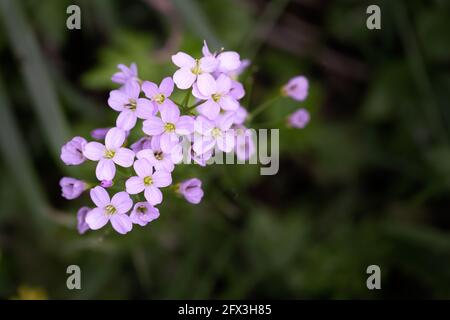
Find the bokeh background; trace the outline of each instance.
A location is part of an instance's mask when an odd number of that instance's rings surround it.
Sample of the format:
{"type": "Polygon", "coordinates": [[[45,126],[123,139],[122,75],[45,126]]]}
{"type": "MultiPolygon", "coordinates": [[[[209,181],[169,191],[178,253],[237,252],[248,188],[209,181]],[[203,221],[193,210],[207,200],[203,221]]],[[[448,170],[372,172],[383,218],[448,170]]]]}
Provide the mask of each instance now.
{"type": "Polygon", "coordinates": [[[0,297],[65,299],[268,298],[320,299],[351,298],[450,298],[450,219],[449,206],[450,172],[450,73],[449,55],[450,5],[449,1],[389,0],[382,1],[346,0],[207,0],[79,1],[51,0],[0,0],[0,152],[0,297]],[[204,181],[205,196],[201,205],[193,206],[166,191],[160,218],[144,228],[136,226],[130,234],[121,237],[109,228],[79,236],[74,221],[78,207],[91,203],[87,195],[71,202],[60,197],[59,180],[63,175],[86,177],[92,172],[93,164],[69,169],[59,159],[60,146],[73,135],[88,137],[93,128],[111,126],[116,115],[107,105],[108,91],[118,87],[109,81],[118,63],[137,62],[141,78],[159,82],[162,77],[173,74],[175,68],[170,62],[170,55],[180,50],[199,56],[203,38],[208,40],[211,47],[232,49],[254,62],[245,79],[252,89],[245,103],[250,110],[278,91],[289,78],[302,73],[311,80],[310,96],[302,103],[279,99],[253,126],[280,127],[280,170],[276,176],[260,176],[258,165],[213,166],[205,168],[186,166],[176,169],[175,179],[197,176],[204,181]],[[302,106],[311,112],[311,122],[303,131],[285,128],[285,116],[302,106]],[[382,291],[366,289],[366,267],[374,263],[382,267],[382,291]],[[78,264],[82,271],[82,291],[66,289],[66,266],[78,264]],[[366,7],[372,3],[381,6],[382,30],[366,29],[366,7]],[[71,4],[80,5],[82,30],[66,29],[66,7],[71,4]]]}

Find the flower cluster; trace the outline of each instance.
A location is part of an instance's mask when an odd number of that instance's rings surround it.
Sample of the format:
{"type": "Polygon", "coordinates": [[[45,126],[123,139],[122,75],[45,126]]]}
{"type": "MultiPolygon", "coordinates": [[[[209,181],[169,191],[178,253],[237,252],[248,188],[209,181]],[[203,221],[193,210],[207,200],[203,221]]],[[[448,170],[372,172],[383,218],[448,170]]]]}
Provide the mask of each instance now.
{"type": "MultiPolygon", "coordinates": [[[[113,228],[121,235],[131,231],[134,224],[144,226],[160,216],[158,205],[163,202],[163,189],[172,190],[192,204],[199,204],[203,197],[202,183],[197,177],[174,183],[172,177],[173,170],[186,158],[203,167],[216,152],[234,152],[240,160],[250,159],[256,149],[250,132],[244,125],[249,113],[240,103],[245,94],[244,85],[236,79],[246,69],[250,62],[241,59],[238,53],[230,51],[211,52],[205,41],[201,58],[195,58],[181,51],[172,56],[172,61],[177,68],[172,77],[166,77],[159,84],[138,78],[138,68],[134,63],[129,67],[118,64],[119,71],[112,76],[112,81],[122,86],[109,93],[108,106],[118,113],[114,127],[94,129],[91,133],[92,138],[97,141],[88,141],[81,137],[75,137],[62,147],[61,158],[66,165],[79,165],[88,160],[97,162],[95,175],[98,181],[94,183],[67,177],[61,179],[62,196],[68,199],[75,199],[88,189],[95,207],[82,207],[78,212],[78,230],[81,234],[87,231],[100,229],[110,222],[113,228]],[[185,97],[182,102],[176,102],[172,96],[176,88],[185,92],[185,97]],[[137,132],[139,139],[130,144],[129,138],[132,132],[137,132]],[[190,106],[188,101],[193,97],[196,101],[190,106]]],[[[308,82],[304,77],[295,77],[282,90],[283,94],[300,101],[307,96],[308,82]]],[[[289,123],[295,127],[304,127],[310,118],[305,109],[289,118],[289,123]]]]}

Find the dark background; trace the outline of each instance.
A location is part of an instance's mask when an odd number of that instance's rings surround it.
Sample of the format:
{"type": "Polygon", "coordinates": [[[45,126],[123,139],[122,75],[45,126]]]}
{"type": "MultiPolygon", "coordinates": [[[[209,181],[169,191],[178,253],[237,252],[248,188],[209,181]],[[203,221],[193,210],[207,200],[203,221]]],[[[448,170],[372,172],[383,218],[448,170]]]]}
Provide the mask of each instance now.
{"type": "Polygon", "coordinates": [[[0,298],[105,298],[327,298],[450,298],[450,220],[449,215],[450,163],[449,55],[450,5],[449,1],[275,0],[212,0],[208,1],[178,0],[116,1],[0,0],[0,143],[0,298]],[[310,79],[310,95],[304,103],[281,100],[260,117],[258,127],[283,118],[298,107],[308,108],[312,122],[303,130],[285,128],[283,121],[274,127],[280,127],[280,170],[276,176],[260,176],[258,165],[176,168],[176,178],[198,176],[203,182],[206,197],[196,207],[166,192],[160,218],[144,228],[136,226],[130,234],[121,237],[109,228],[79,236],[76,230],[75,217],[78,207],[91,204],[88,195],[70,202],[60,197],[59,179],[65,175],[83,177],[93,172],[91,163],[78,168],[66,168],[59,159],[60,146],[73,135],[88,137],[91,129],[111,125],[117,114],[107,106],[108,91],[118,87],[109,81],[118,63],[137,62],[141,78],[157,82],[175,71],[169,56],[180,50],[199,56],[203,38],[214,48],[234,49],[254,63],[248,78],[254,85],[246,106],[251,110],[273,94],[292,77],[301,73],[310,79]],[[66,287],[67,265],[78,264],[82,271],[82,290],[69,291],[66,287]],[[72,3],[81,6],[82,30],[66,29],[66,7],[72,3]],[[382,30],[366,29],[366,7],[377,3],[381,8],[382,30]],[[366,289],[366,267],[372,264],[381,266],[381,290],[366,289]]]}

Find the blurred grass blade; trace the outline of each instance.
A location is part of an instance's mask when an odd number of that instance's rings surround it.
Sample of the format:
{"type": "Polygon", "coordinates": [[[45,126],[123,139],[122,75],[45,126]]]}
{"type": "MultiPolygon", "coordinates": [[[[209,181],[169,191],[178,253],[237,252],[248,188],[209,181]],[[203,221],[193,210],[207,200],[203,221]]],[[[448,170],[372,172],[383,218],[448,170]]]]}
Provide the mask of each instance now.
{"type": "Polygon", "coordinates": [[[33,31],[28,24],[20,7],[19,1],[7,0],[0,0],[0,11],[10,43],[17,60],[20,65],[23,76],[32,101],[31,104],[34,108],[39,120],[47,142],[51,150],[53,157],[59,161],[59,156],[61,145],[68,139],[69,135],[65,119],[60,109],[54,89],[37,42],[34,36],[33,31]]]}
{"type": "Polygon", "coordinates": [[[19,188],[23,194],[23,200],[28,206],[32,214],[34,225],[40,227],[41,230],[47,226],[44,222],[48,207],[45,200],[30,160],[30,157],[26,149],[25,144],[22,138],[11,111],[11,106],[5,92],[2,79],[0,79],[0,146],[1,154],[7,168],[11,174],[19,188]]]}
{"type": "Polygon", "coordinates": [[[190,27],[194,33],[195,33],[200,37],[208,42],[208,45],[213,48],[217,48],[223,45],[215,34],[205,15],[202,10],[199,6],[196,0],[172,0],[173,4],[177,9],[180,14],[183,18],[185,25],[190,27]]]}

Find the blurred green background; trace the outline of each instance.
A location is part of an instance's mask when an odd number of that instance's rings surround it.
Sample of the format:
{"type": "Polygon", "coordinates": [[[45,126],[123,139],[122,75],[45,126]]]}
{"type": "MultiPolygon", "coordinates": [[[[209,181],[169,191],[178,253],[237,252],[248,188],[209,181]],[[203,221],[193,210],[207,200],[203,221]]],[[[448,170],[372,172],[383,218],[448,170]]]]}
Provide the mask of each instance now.
{"type": "Polygon", "coordinates": [[[381,1],[345,0],[245,0],[154,0],[130,1],[0,0],[0,148],[0,298],[100,299],[163,298],[310,298],[450,298],[450,219],[449,212],[450,161],[450,72],[450,1],[389,0],[381,1]],[[258,119],[262,123],[283,118],[298,107],[308,108],[312,121],[304,130],[286,129],[281,120],[280,141],[280,170],[276,176],[260,176],[258,165],[213,166],[205,168],[186,166],[175,169],[174,180],[196,176],[202,179],[206,197],[196,207],[166,192],[160,218],[143,228],[136,226],[127,236],[119,236],[109,228],[79,236],[76,230],[75,217],[78,207],[91,204],[87,195],[71,202],[60,197],[59,179],[65,175],[85,178],[94,169],[94,163],[68,169],[59,159],[60,146],[73,135],[88,137],[93,128],[111,126],[117,114],[107,106],[108,91],[117,87],[109,81],[118,63],[137,62],[141,78],[157,82],[175,71],[169,56],[180,50],[199,56],[203,38],[208,40],[211,47],[232,49],[254,62],[245,84],[254,84],[244,103],[250,110],[278,91],[280,86],[299,73],[307,76],[311,81],[310,95],[304,103],[282,99],[258,119]],[[382,30],[366,29],[366,7],[372,3],[381,6],[382,30]],[[67,265],[78,264],[82,271],[82,291],[66,289],[67,265]],[[366,267],[374,263],[382,268],[381,290],[366,289],[366,267]],[[71,4],[80,5],[82,30],[66,29],[66,7],[71,4]]]}

